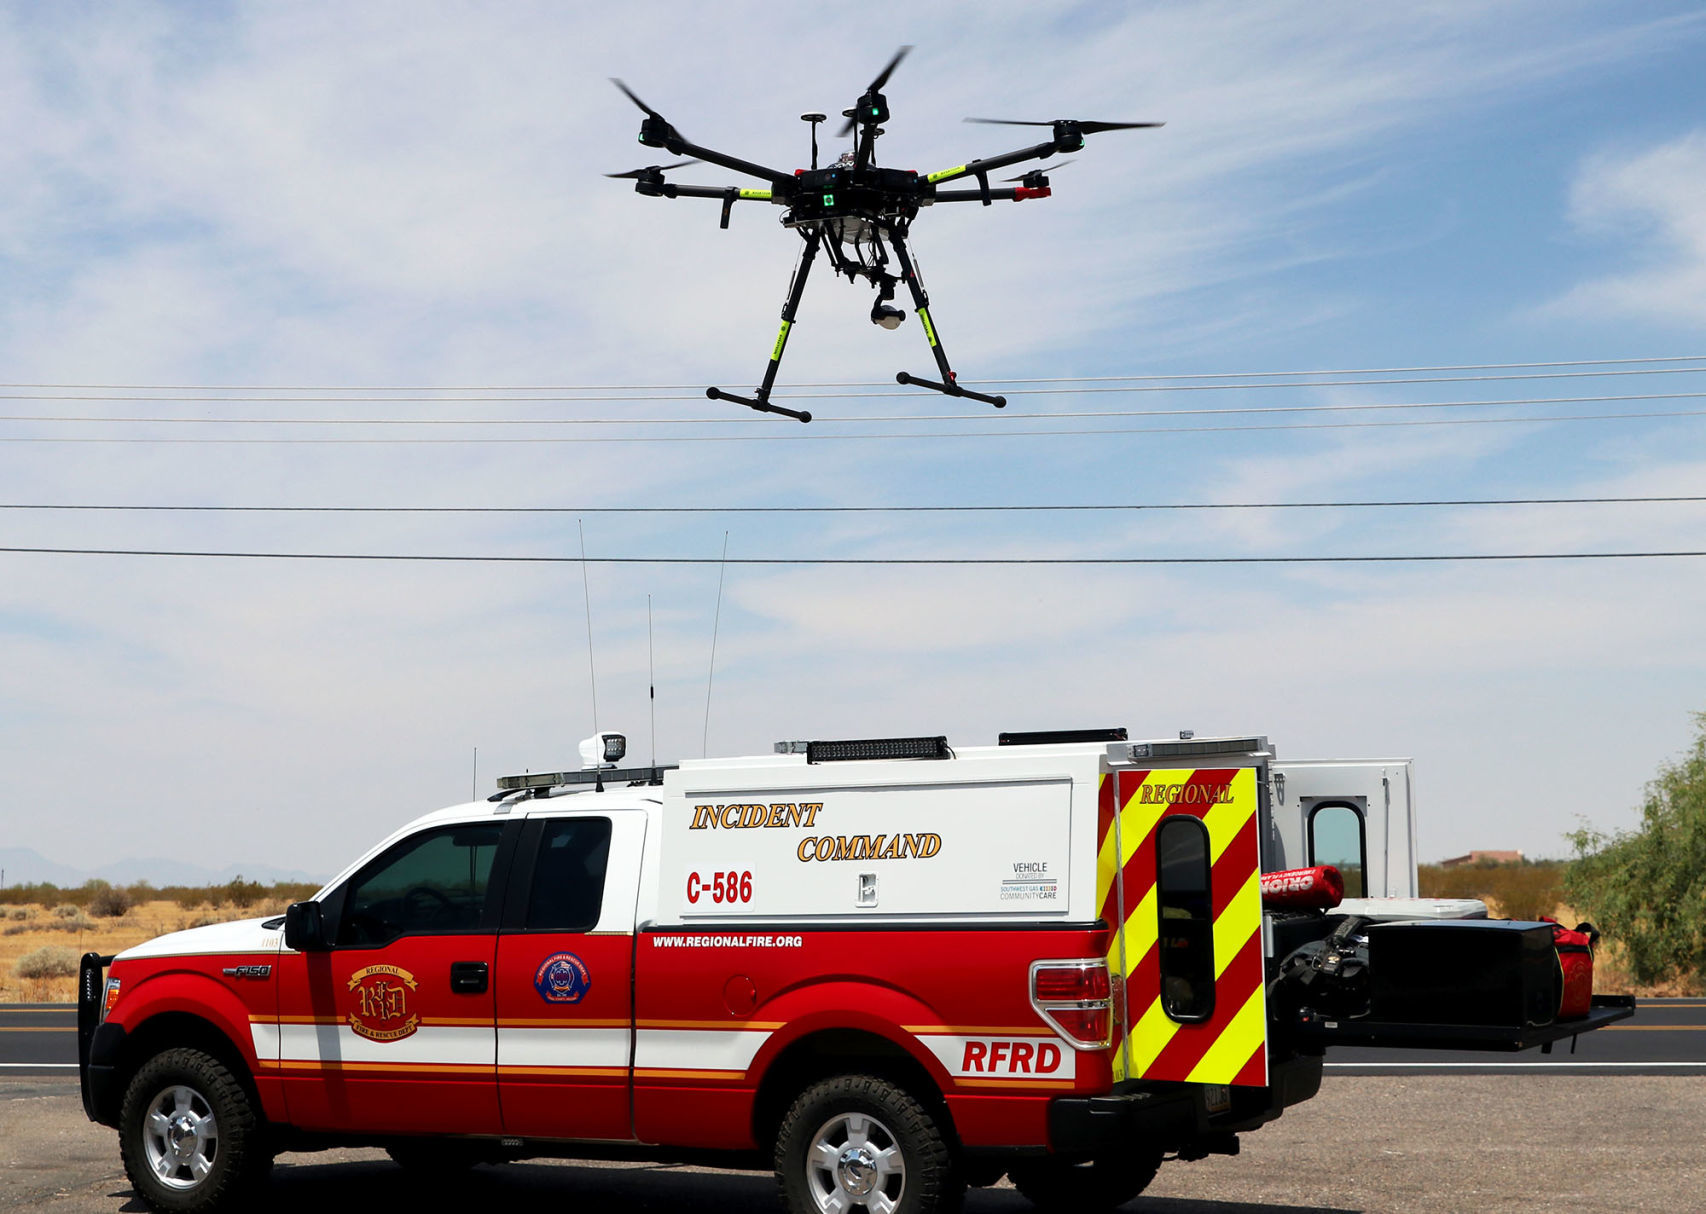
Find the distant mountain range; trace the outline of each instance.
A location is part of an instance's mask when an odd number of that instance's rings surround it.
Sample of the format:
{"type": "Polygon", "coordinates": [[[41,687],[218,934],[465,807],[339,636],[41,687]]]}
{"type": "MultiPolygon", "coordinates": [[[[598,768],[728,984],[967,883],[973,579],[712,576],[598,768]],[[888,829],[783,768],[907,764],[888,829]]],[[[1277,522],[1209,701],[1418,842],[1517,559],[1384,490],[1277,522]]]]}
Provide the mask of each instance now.
{"type": "Polygon", "coordinates": [[[266,865],[232,865],[217,869],[202,867],[179,860],[160,858],[127,859],[85,871],[49,860],[30,848],[0,848],[0,867],[5,887],[47,882],[63,888],[78,886],[91,879],[102,879],[116,885],[128,885],[145,880],[156,886],[176,885],[195,886],[225,884],[240,874],[245,880],[269,885],[279,882],[318,882],[323,878],[297,870],[285,870],[266,865]]]}

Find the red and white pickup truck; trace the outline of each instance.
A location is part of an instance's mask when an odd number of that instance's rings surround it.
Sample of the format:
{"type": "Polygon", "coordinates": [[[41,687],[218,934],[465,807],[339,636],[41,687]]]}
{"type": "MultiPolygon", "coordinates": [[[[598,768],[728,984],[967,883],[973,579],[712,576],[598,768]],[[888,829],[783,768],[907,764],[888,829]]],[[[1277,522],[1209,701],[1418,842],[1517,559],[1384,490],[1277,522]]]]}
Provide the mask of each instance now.
{"type": "MultiPolygon", "coordinates": [[[[1165,1158],[1236,1152],[1237,1138],[1318,1092],[1323,1048],[1335,1042],[1518,1049],[1579,1033],[1630,1014],[1630,1002],[1600,999],[1585,1018],[1559,1022],[1559,967],[1547,926],[1490,922],[1388,922],[1315,910],[1263,910],[1260,874],[1322,860],[1277,823],[1274,754],[1262,737],[1128,742],[1120,730],[1003,736],[1001,746],[952,750],[942,737],[779,744],[776,755],[505,778],[497,796],[415,819],[285,916],[176,932],[110,958],[85,956],[79,999],[82,1094],[90,1118],[114,1127],[137,1194],[157,1210],[233,1209],[280,1152],[336,1144],[382,1145],[404,1167],[442,1170],[537,1156],[688,1160],[773,1168],[792,1211],[951,1211],[965,1189],[1007,1176],[1041,1207],[1104,1209],[1137,1195],[1165,1158]]],[[[601,735],[599,763],[621,759],[620,735],[601,735]]],[[[1367,800],[1316,798],[1354,811],[1367,800]]]]}

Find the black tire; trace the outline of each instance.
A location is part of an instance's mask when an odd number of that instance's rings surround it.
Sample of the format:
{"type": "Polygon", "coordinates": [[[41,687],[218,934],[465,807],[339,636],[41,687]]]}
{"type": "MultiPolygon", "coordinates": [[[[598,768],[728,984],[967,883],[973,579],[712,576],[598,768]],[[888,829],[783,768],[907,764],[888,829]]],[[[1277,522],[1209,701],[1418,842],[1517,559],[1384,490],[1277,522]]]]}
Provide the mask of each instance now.
{"type": "Polygon", "coordinates": [[[1153,1179],[1161,1162],[1161,1153],[1138,1148],[1120,1155],[1074,1165],[1052,1157],[1015,1162],[1008,1174],[1016,1188],[1036,1207],[1051,1214],[1096,1214],[1114,1209],[1136,1198],[1153,1179]]]}
{"type": "Polygon", "coordinates": [[[960,1207],[966,1189],[940,1118],[897,1084],[871,1075],[851,1074],[825,1079],[807,1088],[790,1107],[778,1130],[775,1151],[776,1176],[791,1214],[821,1214],[824,1197],[838,1187],[849,1196],[848,1210],[869,1211],[866,1199],[880,1192],[897,1201],[894,1214],[954,1214],[960,1207]],[[808,1166],[808,1155],[818,1141],[848,1149],[866,1148],[864,1160],[885,1159],[879,1166],[856,1162],[848,1171],[808,1166]],[[863,1182],[873,1186],[863,1194],[855,1192],[863,1182]],[[890,1148],[898,1148],[898,1156],[888,1155],[890,1148]]]}
{"type": "Polygon", "coordinates": [[[127,1085],[120,1112],[120,1147],[125,1170],[138,1196],[152,1209],[180,1214],[203,1214],[240,1208],[269,1173],[273,1158],[259,1111],[239,1078],[219,1059],[194,1048],[167,1049],[142,1064],[127,1085]],[[158,1113],[174,1126],[169,1137],[160,1131],[151,1117],[158,1113]],[[178,1157],[173,1143],[182,1141],[189,1154],[178,1157]],[[209,1118],[213,1124],[204,1132],[192,1128],[206,1125],[209,1118]],[[206,1167],[202,1175],[195,1176],[196,1167],[206,1167]]]}

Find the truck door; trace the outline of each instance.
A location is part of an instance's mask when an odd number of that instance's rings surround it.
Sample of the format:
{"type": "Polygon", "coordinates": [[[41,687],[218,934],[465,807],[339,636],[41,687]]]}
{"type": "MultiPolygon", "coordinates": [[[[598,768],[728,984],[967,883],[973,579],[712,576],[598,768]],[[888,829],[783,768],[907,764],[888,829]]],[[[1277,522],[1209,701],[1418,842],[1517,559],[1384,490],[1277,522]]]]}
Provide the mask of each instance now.
{"type": "Polygon", "coordinates": [[[1412,762],[1401,760],[1337,760],[1275,763],[1273,767],[1274,813],[1284,852],[1283,868],[1328,864],[1338,867],[1346,882],[1346,898],[1416,897],[1418,892],[1414,839],[1412,762]]]}
{"type": "Polygon", "coordinates": [[[1263,939],[1261,931],[1258,766],[1209,769],[1118,769],[1103,779],[1103,816],[1113,840],[1104,838],[1104,857],[1121,856],[1119,868],[1104,864],[1120,924],[1110,959],[1112,971],[1124,975],[1123,1039],[1115,1059],[1115,1079],[1169,1080],[1222,1085],[1266,1086],[1267,1074],[1263,939]]]}
{"type": "Polygon", "coordinates": [[[499,1133],[494,1008],[490,977],[496,946],[498,889],[515,833],[499,821],[429,827],[385,849],[324,901],[334,946],[326,951],[280,953],[279,1018],[280,1066],[291,1123],[299,1128],[368,1133],[499,1133]]]}
{"type": "Polygon", "coordinates": [[[630,1141],[633,1136],[631,1105],[633,927],[645,823],[643,810],[562,813],[525,822],[497,949],[498,1075],[505,1133],[518,1136],[630,1141]]]}

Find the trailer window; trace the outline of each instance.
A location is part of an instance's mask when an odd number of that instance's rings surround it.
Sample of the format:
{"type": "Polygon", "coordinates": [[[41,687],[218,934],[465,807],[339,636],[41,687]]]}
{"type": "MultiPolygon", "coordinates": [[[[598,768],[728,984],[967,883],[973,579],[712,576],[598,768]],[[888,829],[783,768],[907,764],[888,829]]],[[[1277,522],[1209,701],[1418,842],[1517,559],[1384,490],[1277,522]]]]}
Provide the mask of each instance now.
{"type": "Polygon", "coordinates": [[[576,932],[592,930],[600,917],[612,829],[609,818],[569,818],[546,822],[534,868],[526,925],[527,929],[576,932]]]}
{"type": "Polygon", "coordinates": [[[1357,898],[1367,897],[1366,866],[1366,837],[1363,817],[1351,802],[1321,802],[1311,809],[1309,820],[1310,862],[1314,865],[1331,865],[1338,870],[1344,882],[1346,897],[1357,898]]]}
{"type": "Polygon", "coordinates": [[[1200,820],[1189,815],[1175,815],[1162,822],[1156,834],[1158,937],[1162,1010],[1177,1022],[1197,1022],[1210,1018],[1214,1007],[1213,919],[1209,833],[1200,820]]]}

